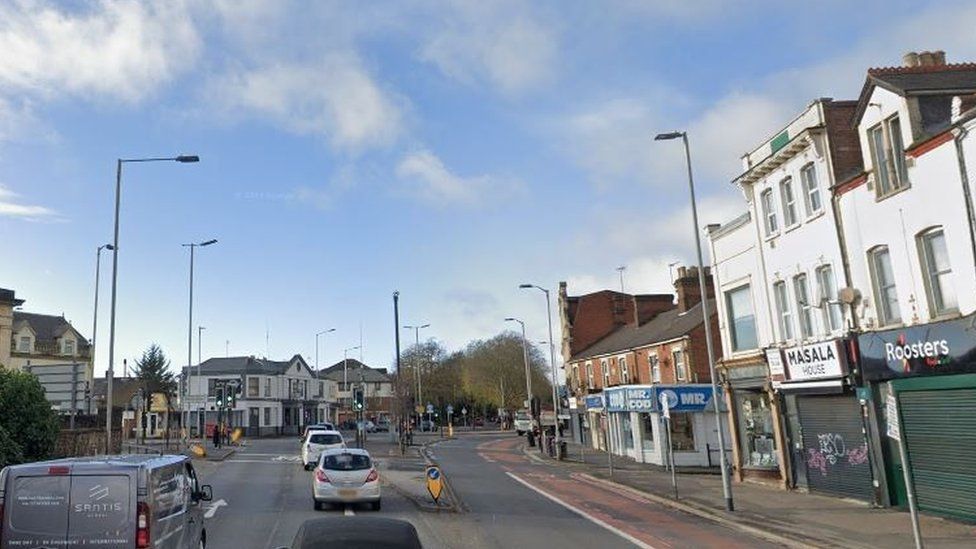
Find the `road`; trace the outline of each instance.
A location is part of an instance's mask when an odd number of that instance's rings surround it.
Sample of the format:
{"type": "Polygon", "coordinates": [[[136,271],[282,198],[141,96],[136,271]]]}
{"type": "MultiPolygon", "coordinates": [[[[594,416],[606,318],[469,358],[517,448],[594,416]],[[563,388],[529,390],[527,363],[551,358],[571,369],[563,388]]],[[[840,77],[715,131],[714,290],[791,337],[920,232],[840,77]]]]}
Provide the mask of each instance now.
{"type": "MultiPolygon", "coordinates": [[[[520,440],[511,434],[469,434],[433,445],[431,450],[463,504],[464,513],[433,513],[419,510],[416,504],[384,485],[382,510],[374,513],[364,506],[320,512],[313,509],[311,498],[311,473],[303,470],[298,460],[298,442],[294,439],[256,439],[225,462],[200,464],[201,480],[213,486],[215,502],[224,501],[214,509],[207,523],[209,548],[273,548],[289,545],[302,521],[328,513],[367,514],[399,518],[413,522],[426,548],[471,547],[475,548],[550,547],[609,549],[628,547],[771,547],[768,543],[716,524],[589,481],[558,466],[534,461],[521,452],[520,440]]],[[[390,444],[377,440],[367,444],[376,459],[389,459],[390,444]]]]}

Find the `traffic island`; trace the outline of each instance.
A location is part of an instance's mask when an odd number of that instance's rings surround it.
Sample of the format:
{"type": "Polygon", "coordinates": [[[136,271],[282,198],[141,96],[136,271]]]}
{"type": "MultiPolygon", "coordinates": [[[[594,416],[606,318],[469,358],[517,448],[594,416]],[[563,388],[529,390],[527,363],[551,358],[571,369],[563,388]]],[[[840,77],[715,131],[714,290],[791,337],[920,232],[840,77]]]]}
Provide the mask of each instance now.
{"type": "Polygon", "coordinates": [[[451,490],[447,488],[446,479],[440,474],[440,480],[444,488],[439,493],[436,502],[428,488],[429,460],[418,448],[411,448],[407,455],[402,457],[391,456],[378,461],[377,465],[380,473],[381,482],[413,503],[418,509],[428,512],[460,512],[459,508],[451,490]]]}

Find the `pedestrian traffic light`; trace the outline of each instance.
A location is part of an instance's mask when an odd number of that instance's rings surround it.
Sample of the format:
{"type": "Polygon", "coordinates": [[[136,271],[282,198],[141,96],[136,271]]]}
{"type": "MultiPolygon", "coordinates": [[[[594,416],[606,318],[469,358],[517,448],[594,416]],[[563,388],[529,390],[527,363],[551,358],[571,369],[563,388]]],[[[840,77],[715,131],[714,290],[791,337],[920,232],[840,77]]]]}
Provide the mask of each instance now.
{"type": "Polygon", "coordinates": [[[215,388],[215,392],[216,402],[218,408],[224,406],[224,395],[225,391],[223,386],[219,386],[215,388]]]}
{"type": "Polygon", "coordinates": [[[364,394],[362,389],[354,389],[354,408],[358,411],[364,410],[365,406],[364,398],[364,394]]]}
{"type": "Polygon", "coordinates": [[[228,391],[227,402],[227,407],[232,408],[236,406],[237,392],[232,389],[228,391]]]}

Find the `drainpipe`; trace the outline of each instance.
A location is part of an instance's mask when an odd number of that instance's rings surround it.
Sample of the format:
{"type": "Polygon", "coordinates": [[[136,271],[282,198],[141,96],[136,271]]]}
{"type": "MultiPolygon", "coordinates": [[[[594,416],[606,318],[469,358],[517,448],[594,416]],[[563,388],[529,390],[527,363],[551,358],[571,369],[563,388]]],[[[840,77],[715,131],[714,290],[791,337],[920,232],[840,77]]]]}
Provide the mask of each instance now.
{"type": "Polygon", "coordinates": [[[976,260],[976,214],[974,214],[974,207],[972,197],[968,171],[966,165],[962,140],[968,135],[969,131],[961,123],[953,132],[956,150],[964,200],[967,213],[967,219],[969,226],[971,248],[974,260],[976,260]]]}

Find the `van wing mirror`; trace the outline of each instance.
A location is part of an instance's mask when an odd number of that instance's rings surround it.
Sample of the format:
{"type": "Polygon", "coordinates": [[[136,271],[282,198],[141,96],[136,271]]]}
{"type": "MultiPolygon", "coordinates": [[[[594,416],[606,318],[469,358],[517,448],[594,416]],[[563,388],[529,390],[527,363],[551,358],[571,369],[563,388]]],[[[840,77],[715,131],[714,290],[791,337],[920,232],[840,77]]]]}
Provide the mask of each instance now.
{"type": "Polygon", "coordinates": [[[212,489],[211,485],[202,485],[199,492],[198,492],[197,496],[200,501],[212,501],[212,489]]]}

